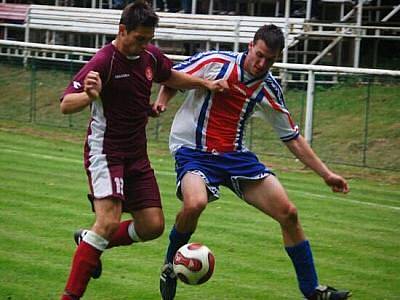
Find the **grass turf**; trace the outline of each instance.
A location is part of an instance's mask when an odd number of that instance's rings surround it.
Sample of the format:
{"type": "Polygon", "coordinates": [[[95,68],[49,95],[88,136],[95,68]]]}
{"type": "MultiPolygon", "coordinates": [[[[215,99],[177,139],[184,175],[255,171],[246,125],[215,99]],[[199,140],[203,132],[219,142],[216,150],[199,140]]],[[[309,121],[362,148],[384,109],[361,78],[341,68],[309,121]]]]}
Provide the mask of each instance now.
{"type": "MultiPolygon", "coordinates": [[[[75,247],[71,237],[75,228],[91,226],[93,216],[86,198],[87,186],[81,159],[82,146],[81,133],[69,133],[64,130],[13,127],[0,122],[0,299],[58,299],[69,272],[71,258],[75,247]]],[[[355,300],[376,299],[397,299],[400,292],[398,281],[400,274],[399,240],[400,210],[400,190],[397,184],[385,180],[386,172],[365,177],[356,169],[346,169],[352,190],[350,194],[343,196],[331,193],[318,177],[306,170],[282,168],[283,163],[277,160],[275,171],[299,210],[303,226],[311,242],[321,282],[338,287],[352,289],[355,300]],[[358,176],[349,176],[354,172],[358,176]]],[[[239,200],[228,189],[222,189],[222,198],[208,206],[191,241],[203,242],[212,249],[216,257],[216,271],[211,280],[202,286],[179,285],[176,300],[193,299],[258,299],[262,300],[291,299],[300,299],[293,268],[282,246],[279,227],[275,222],[239,200]]],[[[100,279],[91,281],[84,299],[150,299],[159,299],[158,288],[158,276],[167,243],[168,233],[180,204],[174,196],[175,180],[173,169],[173,162],[163,145],[150,142],[149,149],[160,187],[166,220],[166,231],[162,237],[154,241],[110,250],[103,255],[104,273],[100,279]]]]}

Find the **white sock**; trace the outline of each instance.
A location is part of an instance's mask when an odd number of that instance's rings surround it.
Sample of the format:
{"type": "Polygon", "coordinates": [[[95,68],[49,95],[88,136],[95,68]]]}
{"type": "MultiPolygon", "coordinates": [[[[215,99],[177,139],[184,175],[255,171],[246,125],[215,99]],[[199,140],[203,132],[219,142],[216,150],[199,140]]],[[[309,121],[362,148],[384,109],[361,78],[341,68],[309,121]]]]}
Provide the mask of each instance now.
{"type": "Polygon", "coordinates": [[[109,242],[109,241],[105,239],[101,236],[92,231],[88,230],[87,232],[82,239],[83,241],[92,246],[98,250],[103,251],[105,250],[109,242]]]}
{"type": "Polygon", "coordinates": [[[131,239],[135,242],[142,242],[142,240],[138,235],[135,229],[134,222],[131,222],[128,227],[128,233],[131,239]]]}

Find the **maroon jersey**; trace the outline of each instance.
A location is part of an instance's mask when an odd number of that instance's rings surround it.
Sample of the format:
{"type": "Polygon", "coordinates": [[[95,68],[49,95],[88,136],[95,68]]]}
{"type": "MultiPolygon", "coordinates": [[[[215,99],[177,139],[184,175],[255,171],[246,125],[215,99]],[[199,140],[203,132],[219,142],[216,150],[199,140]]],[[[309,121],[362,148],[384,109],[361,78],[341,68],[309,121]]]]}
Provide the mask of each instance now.
{"type": "Polygon", "coordinates": [[[150,101],[151,88],[153,80],[157,82],[165,82],[170,76],[172,63],[156,46],[150,45],[138,56],[128,58],[118,51],[114,45],[110,43],[98,51],[95,55],[76,75],[65,91],[63,97],[67,94],[83,92],[84,79],[91,70],[99,73],[102,81],[101,101],[94,101],[91,106],[91,118],[88,128],[85,149],[85,153],[90,156],[98,154],[103,154],[128,157],[141,157],[146,154],[146,134],[145,129],[148,119],[148,114],[151,110],[150,101]]]}

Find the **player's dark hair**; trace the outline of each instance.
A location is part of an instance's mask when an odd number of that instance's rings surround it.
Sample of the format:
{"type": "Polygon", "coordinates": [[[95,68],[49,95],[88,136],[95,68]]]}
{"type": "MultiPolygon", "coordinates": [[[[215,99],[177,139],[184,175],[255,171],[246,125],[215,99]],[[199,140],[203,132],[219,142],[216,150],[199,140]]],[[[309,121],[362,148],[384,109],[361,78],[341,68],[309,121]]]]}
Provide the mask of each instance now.
{"type": "Polygon", "coordinates": [[[261,40],[265,42],[265,43],[271,50],[275,51],[277,50],[282,51],[284,47],[284,36],[282,30],[278,27],[272,24],[268,25],[264,25],[258,29],[254,36],[253,40],[254,44],[255,44],[257,40],[261,40]]]}
{"type": "Polygon", "coordinates": [[[147,1],[143,0],[138,0],[126,6],[123,11],[121,16],[120,23],[121,24],[125,25],[127,32],[134,30],[139,26],[150,27],[157,27],[159,19],[154,11],[147,1]]]}

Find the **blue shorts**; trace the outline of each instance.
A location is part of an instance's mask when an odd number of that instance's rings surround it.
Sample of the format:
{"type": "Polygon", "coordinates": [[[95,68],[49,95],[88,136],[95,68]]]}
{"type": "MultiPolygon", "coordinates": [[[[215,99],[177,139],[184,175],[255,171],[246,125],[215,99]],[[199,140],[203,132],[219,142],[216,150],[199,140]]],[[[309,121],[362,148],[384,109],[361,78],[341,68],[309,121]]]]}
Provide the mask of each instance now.
{"type": "Polygon", "coordinates": [[[177,180],[177,197],[182,200],[182,196],[180,187],[183,176],[188,172],[196,174],[203,178],[209,191],[209,202],[219,198],[219,185],[225,186],[231,189],[236,195],[243,199],[243,194],[240,185],[240,180],[258,180],[273,174],[264,164],[260,163],[255,154],[249,151],[245,152],[229,152],[218,154],[196,150],[184,147],[182,147],[175,153],[177,180]]]}

